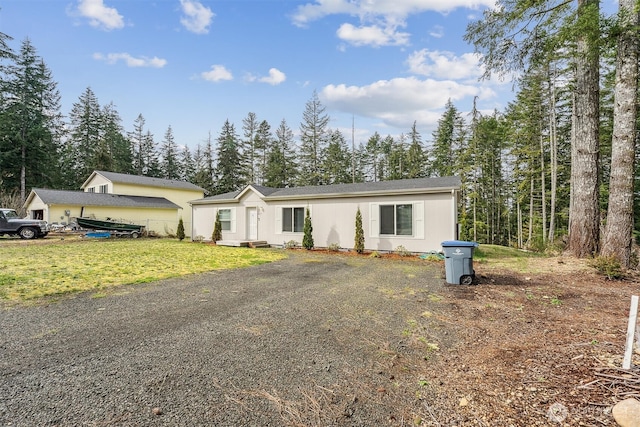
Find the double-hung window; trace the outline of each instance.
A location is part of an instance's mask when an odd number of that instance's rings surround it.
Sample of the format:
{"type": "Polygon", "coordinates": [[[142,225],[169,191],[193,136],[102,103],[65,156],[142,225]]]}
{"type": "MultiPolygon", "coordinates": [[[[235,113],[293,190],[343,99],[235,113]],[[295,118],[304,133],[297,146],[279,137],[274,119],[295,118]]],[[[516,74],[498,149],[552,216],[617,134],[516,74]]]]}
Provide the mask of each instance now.
{"type": "Polygon", "coordinates": [[[392,205],[380,205],[380,235],[413,236],[413,204],[394,204],[392,205]]]}
{"type": "Polygon", "coordinates": [[[282,232],[303,232],[305,212],[303,207],[286,207],[282,209],[282,232]]]}
{"type": "Polygon", "coordinates": [[[99,189],[99,193],[108,193],[108,184],[102,184],[104,185],[100,185],[99,189]]]}
{"type": "Polygon", "coordinates": [[[219,212],[219,218],[221,225],[221,230],[224,231],[231,231],[231,209],[219,209],[218,214],[219,212]]]}

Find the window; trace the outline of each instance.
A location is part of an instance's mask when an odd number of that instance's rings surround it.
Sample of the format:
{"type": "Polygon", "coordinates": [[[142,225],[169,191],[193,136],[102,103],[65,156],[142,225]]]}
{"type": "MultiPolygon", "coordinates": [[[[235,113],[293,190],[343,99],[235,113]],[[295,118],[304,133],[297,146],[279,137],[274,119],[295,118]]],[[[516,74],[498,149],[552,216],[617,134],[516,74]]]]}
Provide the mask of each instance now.
{"type": "Polygon", "coordinates": [[[107,193],[108,191],[108,184],[102,184],[104,185],[100,185],[99,189],[99,193],[107,193]]]}
{"type": "Polygon", "coordinates": [[[95,193],[95,187],[91,187],[86,190],[88,190],[87,192],[91,193],[95,193]]]}
{"type": "Polygon", "coordinates": [[[231,209],[219,209],[219,217],[222,231],[231,231],[231,209]]]}
{"type": "Polygon", "coordinates": [[[399,204],[397,205],[380,205],[380,235],[388,235],[409,236],[413,235],[413,204],[399,204]]]}
{"type": "Polygon", "coordinates": [[[282,232],[303,232],[304,222],[304,217],[305,215],[304,208],[300,207],[291,207],[287,208],[282,208],[282,232]]]}

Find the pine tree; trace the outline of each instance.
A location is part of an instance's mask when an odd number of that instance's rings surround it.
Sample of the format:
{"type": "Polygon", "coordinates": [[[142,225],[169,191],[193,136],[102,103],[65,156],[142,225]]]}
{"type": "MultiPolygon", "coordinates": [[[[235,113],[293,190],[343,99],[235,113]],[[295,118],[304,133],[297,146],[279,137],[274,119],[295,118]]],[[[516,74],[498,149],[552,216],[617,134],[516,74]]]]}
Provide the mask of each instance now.
{"type": "Polygon", "coordinates": [[[28,39],[23,42],[19,54],[14,56],[6,43],[8,37],[2,33],[0,37],[0,58],[15,59],[15,63],[3,68],[6,74],[0,82],[1,95],[0,116],[0,165],[2,184],[6,187],[19,189],[20,197],[25,200],[28,189],[34,186],[49,186],[59,181],[58,169],[56,162],[62,130],[59,95],[49,70],[28,39]]]}
{"type": "Polygon", "coordinates": [[[364,248],[365,240],[362,221],[362,217],[361,212],[359,206],[356,213],[355,224],[355,233],[354,250],[360,254],[364,252],[364,248]]]}
{"type": "Polygon", "coordinates": [[[233,125],[227,119],[217,140],[218,146],[217,164],[215,171],[216,180],[215,181],[215,190],[216,194],[220,194],[237,190],[246,184],[246,182],[238,166],[241,162],[241,154],[239,150],[238,138],[233,125]]]}
{"type": "Polygon", "coordinates": [[[256,136],[258,128],[258,121],[255,113],[249,112],[246,118],[243,119],[243,138],[241,142],[241,150],[243,155],[241,168],[243,179],[249,183],[258,183],[258,177],[259,157],[258,152],[259,148],[256,136]]]}
{"type": "Polygon", "coordinates": [[[459,167],[458,162],[459,155],[464,143],[464,121],[460,113],[449,99],[445,106],[445,110],[442,117],[438,122],[438,127],[433,133],[433,145],[431,152],[429,171],[429,176],[451,176],[455,174],[459,167]]]}
{"type": "Polygon", "coordinates": [[[339,130],[335,130],[329,133],[330,137],[329,143],[327,147],[322,169],[324,173],[323,183],[327,184],[348,183],[352,182],[352,161],[350,153],[343,135],[339,130]]]}
{"type": "Polygon", "coordinates": [[[408,150],[407,151],[406,178],[421,178],[427,176],[427,157],[422,142],[420,133],[417,131],[416,122],[414,122],[409,137],[410,141],[408,150]]]}
{"type": "Polygon", "coordinates": [[[216,215],[214,225],[214,229],[212,235],[212,240],[214,243],[218,241],[222,240],[222,226],[221,224],[219,210],[216,213],[216,215]]]}
{"type": "Polygon", "coordinates": [[[193,183],[195,179],[195,163],[190,150],[189,146],[185,145],[180,152],[179,159],[179,163],[180,179],[184,181],[193,183]]]}
{"type": "Polygon", "coordinates": [[[165,134],[161,147],[161,159],[160,166],[163,178],[171,180],[176,180],[180,178],[180,172],[177,145],[176,145],[171,126],[169,126],[165,134]]]}
{"type": "Polygon", "coordinates": [[[180,242],[181,241],[184,240],[185,236],[186,237],[185,233],[184,224],[182,217],[180,217],[179,222],[177,228],[176,236],[180,242]]]}
{"type": "Polygon", "coordinates": [[[307,103],[303,115],[303,120],[300,126],[301,142],[299,153],[300,176],[298,181],[300,185],[319,185],[323,184],[323,174],[322,167],[325,154],[325,148],[327,144],[327,128],[330,118],[325,112],[325,108],[321,103],[315,90],[312,97],[307,103]]]}
{"type": "Polygon", "coordinates": [[[258,127],[255,137],[255,141],[256,159],[257,163],[256,168],[256,178],[255,182],[258,184],[264,185],[266,178],[265,178],[267,166],[267,161],[268,155],[274,142],[273,136],[271,132],[271,127],[267,121],[263,120],[258,127]]]}
{"type": "Polygon", "coordinates": [[[295,160],[295,153],[293,149],[294,143],[294,136],[292,131],[287,125],[285,120],[283,119],[276,131],[276,138],[268,149],[266,168],[265,167],[264,185],[275,188],[283,188],[293,186],[297,178],[297,166],[295,160]]]}
{"type": "Polygon", "coordinates": [[[313,234],[313,229],[310,215],[310,211],[307,206],[305,217],[303,230],[304,234],[302,244],[305,249],[310,250],[314,248],[314,242],[312,232],[313,234]]]}
{"type": "Polygon", "coordinates": [[[101,138],[103,141],[109,156],[110,169],[95,168],[98,169],[128,174],[133,173],[133,156],[131,143],[125,136],[124,130],[121,123],[121,119],[113,103],[108,103],[102,110],[101,138]]]}

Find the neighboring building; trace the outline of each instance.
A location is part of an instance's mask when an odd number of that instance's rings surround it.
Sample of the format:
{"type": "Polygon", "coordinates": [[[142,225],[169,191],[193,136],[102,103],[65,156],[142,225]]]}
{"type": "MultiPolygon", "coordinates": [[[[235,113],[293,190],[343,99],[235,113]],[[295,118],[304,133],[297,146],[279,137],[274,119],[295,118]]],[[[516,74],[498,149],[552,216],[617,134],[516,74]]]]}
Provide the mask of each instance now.
{"type": "Polygon", "coordinates": [[[187,232],[191,229],[191,207],[188,200],[204,196],[204,189],[187,182],[100,171],[94,171],[81,187],[85,191],[68,191],[41,189],[33,189],[25,202],[24,206],[31,218],[43,219],[51,223],[71,223],[75,217],[90,217],[98,219],[107,219],[144,225],[147,230],[160,235],[175,234],[179,219],[182,218],[187,232]]]}
{"type": "Polygon", "coordinates": [[[355,236],[355,218],[358,207],[362,214],[366,250],[394,251],[401,246],[412,252],[425,252],[441,249],[441,241],[457,239],[457,206],[460,179],[455,177],[417,179],[277,189],[255,185],[250,185],[239,191],[214,196],[192,201],[192,238],[211,240],[216,213],[220,212],[223,241],[265,241],[272,245],[282,245],[290,241],[302,242],[305,210],[309,208],[312,222],[314,243],[318,247],[327,247],[336,244],[343,248],[353,248],[355,236]]]}

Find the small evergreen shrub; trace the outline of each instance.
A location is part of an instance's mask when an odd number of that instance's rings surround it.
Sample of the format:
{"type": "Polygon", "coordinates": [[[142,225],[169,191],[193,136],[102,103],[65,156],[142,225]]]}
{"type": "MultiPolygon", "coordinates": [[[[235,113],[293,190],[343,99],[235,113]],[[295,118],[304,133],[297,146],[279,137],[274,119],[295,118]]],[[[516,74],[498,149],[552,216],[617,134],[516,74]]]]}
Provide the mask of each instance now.
{"type": "Polygon", "coordinates": [[[623,278],[623,269],[618,259],[614,256],[598,256],[591,261],[589,265],[594,268],[601,274],[606,276],[610,280],[617,280],[623,278]]]}
{"type": "Polygon", "coordinates": [[[177,227],[177,231],[176,233],[177,237],[181,242],[186,237],[184,227],[183,219],[181,218],[180,217],[179,222],[177,227]]]}
{"type": "Polygon", "coordinates": [[[356,213],[355,226],[355,231],[354,250],[361,255],[364,251],[364,245],[365,241],[363,228],[362,221],[362,217],[361,212],[359,206],[356,213]]]}
{"type": "Polygon", "coordinates": [[[380,258],[381,256],[379,252],[375,251],[374,251],[370,253],[369,257],[374,258],[380,258]]]}
{"type": "Polygon", "coordinates": [[[214,225],[214,229],[212,235],[212,241],[215,242],[222,240],[222,233],[219,210],[217,211],[214,225]]]}
{"type": "Polygon", "coordinates": [[[310,211],[307,207],[304,223],[304,229],[303,227],[304,235],[302,244],[305,249],[309,250],[313,249],[314,245],[314,241],[312,235],[313,229],[310,216],[310,211]]]}

